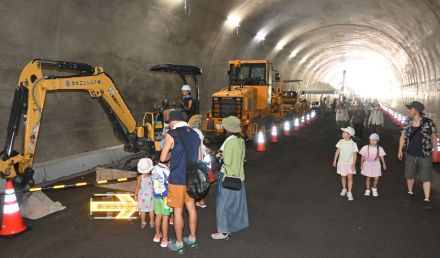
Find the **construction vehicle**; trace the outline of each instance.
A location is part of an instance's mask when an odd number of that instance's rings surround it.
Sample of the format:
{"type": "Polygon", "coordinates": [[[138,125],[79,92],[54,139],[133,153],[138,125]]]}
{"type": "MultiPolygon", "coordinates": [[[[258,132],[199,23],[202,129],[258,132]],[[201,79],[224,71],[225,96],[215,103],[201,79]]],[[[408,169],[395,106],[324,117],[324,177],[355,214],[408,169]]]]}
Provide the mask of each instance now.
{"type": "MultiPolygon", "coordinates": [[[[199,128],[201,123],[199,81],[197,77],[201,75],[202,71],[200,67],[187,65],[165,64],[159,64],[151,67],[149,70],[153,72],[174,73],[179,75],[184,85],[190,85],[186,77],[190,77],[194,83],[194,102],[194,115],[190,117],[188,123],[194,128],[199,128]]],[[[149,138],[154,139],[156,150],[161,150],[160,142],[168,129],[168,125],[163,112],[175,110],[178,111],[183,111],[180,106],[171,106],[168,99],[164,99],[160,105],[156,103],[154,106],[154,111],[145,113],[142,124],[149,124],[154,129],[149,132],[149,138]]]]}
{"type": "Polygon", "coordinates": [[[253,137],[259,129],[269,128],[271,123],[280,120],[295,106],[296,98],[295,94],[288,95],[284,90],[284,82],[278,71],[274,69],[271,61],[267,60],[233,60],[229,62],[229,86],[217,92],[212,95],[212,110],[207,113],[207,117],[203,127],[208,136],[215,137],[223,134],[222,119],[232,115],[236,116],[242,120],[243,130],[247,137],[253,137]],[[287,98],[291,99],[290,103],[284,104],[287,98]]]}
{"type": "MultiPolygon", "coordinates": [[[[145,114],[142,124],[137,123],[110,76],[104,72],[103,68],[81,63],[35,59],[28,63],[21,73],[12,104],[4,150],[0,154],[0,176],[9,179],[13,179],[16,184],[26,185],[31,182],[34,173],[33,166],[41,121],[47,92],[74,91],[87,91],[92,99],[97,99],[105,111],[113,127],[116,136],[125,143],[124,150],[129,152],[140,153],[144,156],[156,154],[158,142],[154,133],[154,128],[163,121],[157,122],[159,111],[145,114]],[[20,153],[14,150],[14,144],[19,132],[20,122],[23,118],[24,129],[21,149],[20,153]],[[149,121],[146,114],[153,114],[153,120],[149,121]]],[[[155,71],[177,73],[186,81],[185,76],[191,74],[197,75],[201,74],[200,68],[190,66],[165,64],[156,66],[155,71]]]]}

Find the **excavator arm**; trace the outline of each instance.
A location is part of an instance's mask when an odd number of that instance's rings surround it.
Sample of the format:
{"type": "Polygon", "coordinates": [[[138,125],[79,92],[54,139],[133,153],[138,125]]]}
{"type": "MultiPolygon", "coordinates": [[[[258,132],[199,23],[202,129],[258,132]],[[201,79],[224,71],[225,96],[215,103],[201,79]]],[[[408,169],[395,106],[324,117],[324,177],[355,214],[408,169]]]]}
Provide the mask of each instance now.
{"type": "Polygon", "coordinates": [[[18,85],[16,89],[10,115],[5,146],[0,158],[0,176],[10,178],[20,177],[18,181],[29,181],[34,173],[32,169],[46,96],[48,92],[69,91],[87,91],[92,99],[97,99],[109,117],[116,135],[119,139],[125,143],[125,150],[131,152],[144,151],[151,155],[155,152],[153,140],[148,139],[145,125],[138,126],[130,111],[112,80],[104,71],[102,67],[93,67],[87,64],[61,61],[55,61],[35,59],[26,65],[20,76],[18,85]],[[20,125],[20,120],[24,121],[23,145],[20,153],[13,149],[20,125]]]}

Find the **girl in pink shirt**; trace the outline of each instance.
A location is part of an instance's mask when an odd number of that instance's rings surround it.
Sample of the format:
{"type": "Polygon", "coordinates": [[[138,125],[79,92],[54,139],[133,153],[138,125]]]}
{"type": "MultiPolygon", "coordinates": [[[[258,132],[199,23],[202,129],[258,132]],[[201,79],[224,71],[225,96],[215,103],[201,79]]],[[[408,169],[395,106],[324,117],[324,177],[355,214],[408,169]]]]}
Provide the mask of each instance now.
{"type": "Polygon", "coordinates": [[[384,157],[386,154],[383,148],[378,145],[379,139],[379,134],[374,133],[369,136],[370,141],[369,145],[364,146],[359,153],[362,157],[361,164],[361,174],[366,177],[366,187],[365,196],[371,196],[371,192],[374,197],[379,197],[378,189],[379,177],[382,175],[381,170],[381,162],[384,170],[386,170],[386,165],[384,157]],[[371,178],[374,178],[373,187],[371,187],[371,178]]]}

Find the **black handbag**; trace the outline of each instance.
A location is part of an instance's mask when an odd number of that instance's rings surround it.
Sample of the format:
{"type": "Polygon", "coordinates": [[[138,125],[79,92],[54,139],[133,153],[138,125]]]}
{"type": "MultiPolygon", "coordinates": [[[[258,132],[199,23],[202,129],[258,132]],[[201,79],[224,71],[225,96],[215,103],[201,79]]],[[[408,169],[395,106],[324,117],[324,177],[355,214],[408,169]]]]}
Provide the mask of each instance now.
{"type": "Polygon", "coordinates": [[[186,173],[186,189],[189,196],[196,200],[200,200],[206,197],[209,192],[210,185],[209,178],[209,169],[206,163],[200,161],[196,162],[193,162],[188,159],[187,150],[184,142],[178,130],[175,130],[183,147],[187,158],[186,173]]]}
{"type": "Polygon", "coordinates": [[[223,180],[222,183],[222,187],[226,189],[238,191],[241,190],[242,184],[241,178],[229,177],[225,175],[223,180]]]}
{"type": "MultiPolygon", "coordinates": [[[[242,186],[242,182],[240,178],[232,177],[228,176],[226,172],[227,172],[225,167],[225,174],[222,183],[222,187],[226,189],[238,191],[241,190],[242,186]]],[[[243,157],[243,152],[242,154],[242,159],[243,157]]]]}

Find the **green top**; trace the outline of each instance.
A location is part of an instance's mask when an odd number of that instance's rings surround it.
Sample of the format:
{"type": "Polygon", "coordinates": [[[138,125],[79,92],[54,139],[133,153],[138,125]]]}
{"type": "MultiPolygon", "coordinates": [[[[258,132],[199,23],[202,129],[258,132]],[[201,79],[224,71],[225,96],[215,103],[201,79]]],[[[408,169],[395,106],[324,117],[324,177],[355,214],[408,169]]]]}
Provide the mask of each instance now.
{"type": "Polygon", "coordinates": [[[245,149],[244,140],[235,136],[231,136],[224,142],[223,149],[223,166],[225,171],[225,175],[231,177],[239,178],[243,181],[245,180],[244,167],[244,161],[245,149]]]}

